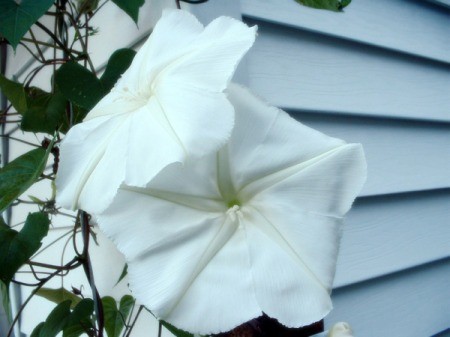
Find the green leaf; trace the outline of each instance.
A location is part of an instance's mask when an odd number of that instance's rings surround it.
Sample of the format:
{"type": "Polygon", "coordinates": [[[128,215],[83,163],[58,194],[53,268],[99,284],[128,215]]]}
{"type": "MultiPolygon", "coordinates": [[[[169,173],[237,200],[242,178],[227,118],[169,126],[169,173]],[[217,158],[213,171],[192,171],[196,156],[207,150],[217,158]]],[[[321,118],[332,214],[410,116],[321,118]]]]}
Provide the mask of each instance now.
{"type": "Polygon", "coordinates": [[[351,0],[294,0],[299,3],[309,7],[320,9],[325,9],[333,11],[339,11],[343,9],[345,7],[350,4],[351,0]]]}
{"type": "MultiPolygon", "coordinates": [[[[72,105],[73,112],[72,122],[72,126],[79,123],[83,121],[89,110],[83,108],[76,105],[72,105]]],[[[68,119],[66,115],[64,121],[64,122],[59,130],[63,133],[67,133],[67,132],[70,128],[71,127],[68,119]]]]}
{"type": "Polygon", "coordinates": [[[52,6],[53,0],[6,0],[0,0],[0,32],[10,43],[13,47],[15,49],[22,38],[33,24],[52,6]]]}
{"type": "Polygon", "coordinates": [[[63,337],[77,337],[93,328],[92,317],[94,309],[94,303],[92,299],[82,299],[74,309],[70,316],[67,324],[63,331],[63,337]]]}
{"type": "Polygon", "coordinates": [[[139,10],[142,5],[144,4],[145,0],[112,0],[116,5],[124,11],[132,18],[135,23],[137,23],[138,19],[139,10]]]}
{"type": "Polygon", "coordinates": [[[127,274],[128,270],[128,266],[126,263],[123,268],[122,272],[118,280],[115,285],[119,284],[125,277],[127,274]]]}
{"type": "Polygon", "coordinates": [[[98,8],[99,0],[77,0],[78,2],[77,9],[80,14],[91,13],[97,9],[98,8]]]}
{"type": "Polygon", "coordinates": [[[55,289],[47,288],[43,288],[39,289],[36,293],[36,295],[40,296],[48,300],[57,304],[69,300],[71,301],[71,306],[72,310],[82,299],[66,289],[61,287],[62,288],[55,289]]]}
{"type": "Polygon", "coordinates": [[[117,309],[117,305],[115,299],[109,296],[102,297],[103,309],[104,311],[105,327],[108,337],[118,337],[120,334],[126,322],[128,316],[134,303],[133,297],[129,295],[124,295],[120,302],[119,309],[117,309]]]}
{"type": "Polygon", "coordinates": [[[106,91],[110,91],[114,85],[123,73],[127,70],[131,63],[136,53],[135,50],[123,48],[115,51],[111,56],[108,61],[105,71],[101,77],[101,81],[106,91]]]}
{"type": "Polygon", "coordinates": [[[346,7],[350,4],[352,0],[341,0],[340,7],[339,9],[341,10],[346,7]]]}
{"type": "Polygon", "coordinates": [[[40,333],[45,323],[46,322],[42,322],[38,324],[33,330],[30,336],[31,337],[39,337],[40,335],[40,333]]]}
{"type": "Polygon", "coordinates": [[[55,78],[56,83],[64,96],[73,103],[81,107],[89,110],[93,108],[95,105],[106,93],[102,83],[94,74],[79,64],[72,61],[61,66],[56,73],[55,78]]]}
{"type": "Polygon", "coordinates": [[[50,222],[47,215],[38,211],[37,213],[31,213],[28,215],[24,226],[20,232],[14,230],[3,224],[0,225],[0,278],[7,287],[17,270],[41,247],[41,241],[47,234],[50,222]]]}
{"type": "Polygon", "coordinates": [[[22,84],[8,79],[1,74],[0,75],[0,89],[18,113],[23,114],[27,109],[27,103],[26,94],[24,88],[22,84]]]}
{"type": "Polygon", "coordinates": [[[44,171],[48,156],[52,146],[49,146],[47,150],[40,148],[35,149],[28,152],[17,158],[0,169],[0,213],[7,208],[10,204],[30,187],[44,171]]]}
{"type": "Polygon", "coordinates": [[[64,301],[56,306],[49,315],[46,320],[40,331],[39,337],[56,337],[57,334],[65,328],[69,320],[70,314],[71,314],[70,309],[71,301],[64,301]]]}
{"type": "Polygon", "coordinates": [[[5,283],[0,280],[0,298],[2,299],[2,303],[4,311],[6,315],[8,323],[11,323],[12,321],[11,303],[10,302],[9,291],[8,287],[5,283]]]}
{"type": "Polygon", "coordinates": [[[194,337],[194,335],[190,333],[177,328],[166,321],[160,320],[161,324],[169,331],[173,334],[178,337],[194,337]]]}
{"type": "Polygon", "coordinates": [[[37,88],[31,88],[28,97],[28,108],[23,115],[21,123],[21,129],[25,131],[36,132],[44,132],[49,134],[53,134],[65,120],[66,99],[61,93],[57,92],[53,94],[48,93],[37,88]]]}

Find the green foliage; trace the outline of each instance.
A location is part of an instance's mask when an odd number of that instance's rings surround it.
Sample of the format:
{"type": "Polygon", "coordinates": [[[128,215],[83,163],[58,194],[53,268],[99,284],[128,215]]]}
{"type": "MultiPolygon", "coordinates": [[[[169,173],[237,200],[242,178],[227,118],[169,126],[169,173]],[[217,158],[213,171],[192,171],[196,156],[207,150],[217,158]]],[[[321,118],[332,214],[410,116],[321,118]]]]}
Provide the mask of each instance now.
{"type": "Polygon", "coordinates": [[[30,213],[27,218],[24,226],[20,232],[14,230],[4,224],[0,224],[0,280],[7,286],[8,286],[15,273],[41,246],[41,240],[47,235],[50,222],[47,215],[41,212],[34,213],[30,213]]]}
{"type": "Polygon", "coordinates": [[[104,73],[101,78],[101,81],[105,90],[110,91],[114,85],[123,73],[127,70],[131,63],[136,53],[135,50],[123,48],[125,49],[120,49],[114,52],[109,59],[104,73]]]}
{"type": "MultiPolygon", "coordinates": [[[[110,91],[120,77],[130,65],[136,53],[133,49],[119,49],[111,56],[108,62],[103,76],[99,79],[91,72],[78,63],[70,62],[62,65],[56,73],[55,80],[58,87],[63,95],[71,102],[78,106],[77,109],[81,108],[83,118],[86,112],[82,109],[88,110],[92,109],[105,94],[110,91]]],[[[54,109],[47,112],[47,116],[55,116],[55,120],[60,120],[61,114],[57,112],[58,110],[54,109]],[[52,114],[49,112],[55,112],[52,114]]],[[[62,105],[62,99],[55,102],[55,106],[62,105]]]]}
{"type": "Polygon", "coordinates": [[[194,335],[190,333],[179,329],[172,325],[167,322],[160,320],[161,324],[169,331],[173,334],[178,337],[194,337],[194,335]]]}
{"type": "Polygon", "coordinates": [[[325,9],[333,11],[340,11],[344,8],[350,4],[351,0],[294,0],[299,3],[309,7],[320,9],[325,9]]]}
{"type": "Polygon", "coordinates": [[[32,185],[42,173],[45,167],[51,147],[50,145],[47,150],[40,148],[35,149],[28,152],[17,158],[0,169],[0,212],[6,209],[9,205],[32,185]]]}
{"type": "Polygon", "coordinates": [[[38,324],[33,330],[30,336],[31,337],[39,337],[42,329],[45,324],[45,322],[42,322],[38,324]]]}
{"type": "Polygon", "coordinates": [[[107,333],[108,337],[119,337],[122,330],[126,322],[134,303],[133,297],[129,295],[122,296],[119,307],[118,309],[116,302],[113,297],[107,296],[103,297],[102,300],[104,313],[105,325],[105,329],[107,333]]]}
{"type": "Polygon", "coordinates": [[[92,12],[98,8],[99,0],[77,0],[78,4],[77,5],[78,12],[81,14],[87,13],[91,13],[92,12]]]}
{"type": "Polygon", "coordinates": [[[15,50],[21,39],[35,22],[52,6],[54,0],[23,0],[19,1],[11,0],[0,0],[0,32],[10,43],[15,50]]]}
{"type": "Polygon", "coordinates": [[[127,275],[128,271],[128,266],[126,263],[123,268],[122,272],[118,280],[115,285],[119,284],[125,277],[127,275]]]}
{"type": "Polygon", "coordinates": [[[56,337],[57,334],[62,331],[69,321],[70,313],[70,309],[71,301],[64,301],[56,306],[49,315],[46,320],[44,324],[41,328],[39,332],[39,337],[56,337]]]}
{"type": "Polygon", "coordinates": [[[61,288],[56,289],[46,288],[42,288],[37,291],[36,294],[37,295],[42,297],[57,304],[69,300],[71,301],[71,306],[72,310],[82,299],[66,289],[61,287],[61,288]]]}
{"type": "Polygon", "coordinates": [[[92,318],[94,309],[94,302],[90,299],[83,299],[74,307],[71,313],[71,306],[73,302],[69,300],[59,303],[52,311],[47,318],[45,322],[40,323],[33,331],[31,335],[33,337],[54,337],[62,331],[63,333],[63,337],[77,337],[93,328],[92,318]]]}
{"type": "Polygon", "coordinates": [[[139,9],[145,2],[145,0],[111,0],[119,7],[131,17],[136,24],[138,20],[139,9]]]}
{"type": "Polygon", "coordinates": [[[57,92],[53,94],[48,93],[40,89],[32,87],[28,91],[28,95],[27,99],[28,103],[28,108],[23,114],[21,125],[21,129],[25,131],[36,132],[44,132],[52,135],[65,121],[65,117],[66,99],[61,93],[57,92]]]}
{"type": "Polygon", "coordinates": [[[16,110],[18,112],[22,114],[26,111],[27,107],[27,103],[26,94],[23,85],[17,82],[8,79],[1,74],[0,75],[0,89],[16,110]]]}
{"type": "Polygon", "coordinates": [[[3,309],[6,314],[7,320],[10,324],[12,320],[12,315],[11,308],[9,292],[8,287],[4,282],[0,280],[0,296],[2,299],[2,303],[3,309]]]}
{"type": "Polygon", "coordinates": [[[85,332],[93,328],[92,317],[94,310],[94,303],[92,299],[83,299],[76,306],[72,312],[68,320],[67,325],[63,329],[63,337],[78,337],[85,332]]]}
{"type": "Polygon", "coordinates": [[[106,91],[101,81],[91,72],[79,64],[72,61],[61,66],[56,73],[55,78],[56,83],[64,96],[73,103],[88,110],[92,109],[95,105],[106,93],[106,91]]]}

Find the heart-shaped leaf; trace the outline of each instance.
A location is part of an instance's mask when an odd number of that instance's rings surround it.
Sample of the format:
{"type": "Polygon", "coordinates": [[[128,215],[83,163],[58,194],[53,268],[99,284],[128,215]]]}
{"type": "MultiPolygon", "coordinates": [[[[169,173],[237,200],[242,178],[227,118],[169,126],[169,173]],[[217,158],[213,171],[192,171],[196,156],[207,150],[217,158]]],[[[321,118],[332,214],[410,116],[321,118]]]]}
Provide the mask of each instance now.
{"type": "Polygon", "coordinates": [[[46,320],[39,332],[39,337],[56,337],[58,333],[64,329],[67,325],[71,314],[70,309],[71,301],[64,301],[56,306],[49,315],[46,320]]]}
{"type": "Polygon", "coordinates": [[[29,29],[53,4],[53,0],[0,0],[0,32],[10,43],[15,50],[21,39],[29,29]]]}
{"type": "Polygon", "coordinates": [[[144,4],[145,0],[112,0],[116,5],[124,11],[133,19],[136,24],[138,20],[139,8],[144,4]]]}
{"type": "Polygon", "coordinates": [[[1,74],[0,75],[0,88],[2,92],[10,102],[16,111],[22,114],[26,111],[27,107],[27,101],[26,94],[24,88],[22,84],[8,79],[1,74]]]}
{"type": "Polygon", "coordinates": [[[56,73],[55,78],[56,83],[64,96],[73,103],[81,107],[89,110],[93,108],[95,105],[106,93],[102,83],[94,74],[79,64],[72,61],[61,66],[56,73]]]}
{"type": "Polygon", "coordinates": [[[114,85],[123,73],[127,70],[131,63],[136,53],[135,50],[123,48],[125,49],[120,49],[114,52],[109,59],[104,73],[101,78],[101,81],[105,90],[110,91],[114,85]]]}
{"type": "Polygon", "coordinates": [[[50,145],[47,150],[40,148],[32,150],[17,158],[0,169],[0,213],[8,207],[11,203],[31,186],[43,172],[51,147],[50,145]]]}
{"type": "Polygon", "coordinates": [[[103,309],[104,311],[105,327],[108,337],[119,337],[122,330],[126,322],[127,318],[134,303],[133,297],[129,295],[124,295],[120,302],[119,309],[117,309],[117,305],[115,299],[109,296],[102,297],[103,309]]]}
{"type": "Polygon", "coordinates": [[[61,93],[57,92],[51,94],[37,88],[30,88],[27,99],[28,101],[28,108],[23,114],[21,125],[21,129],[25,131],[36,132],[44,132],[49,134],[53,134],[57,130],[59,126],[63,124],[65,120],[66,99],[61,93]]]}
{"type": "Polygon", "coordinates": [[[50,222],[47,215],[40,212],[29,214],[27,218],[24,226],[20,232],[14,230],[4,224],[0,224],[0,280],[7,286],[17,271],[41,246],[41,241],[47,234],[50,222]]]}
{"type": "Polygon", "coordinates": [[[94,309],[94,301],[91,299],[82,299],[73,310],[70,316],[66,326],[63,330],[63,337],[78,337],[84,333],[92,329],[93,327],[92,321],[92,317],[94,309]]]}

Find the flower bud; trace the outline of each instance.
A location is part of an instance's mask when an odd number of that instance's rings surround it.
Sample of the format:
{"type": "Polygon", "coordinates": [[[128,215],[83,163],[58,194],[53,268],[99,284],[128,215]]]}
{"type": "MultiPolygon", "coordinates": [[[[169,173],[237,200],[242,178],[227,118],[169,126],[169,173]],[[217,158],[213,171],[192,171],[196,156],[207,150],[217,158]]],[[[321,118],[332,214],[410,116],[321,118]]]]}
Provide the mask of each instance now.
{"type": "Polygon", "coordinates": [[[349,324],[345,322],[339,322],[335,324],[334,324],[332,328],[330,329],[328,334],[327,337],[353,337],[353,332],[349,324]]]}

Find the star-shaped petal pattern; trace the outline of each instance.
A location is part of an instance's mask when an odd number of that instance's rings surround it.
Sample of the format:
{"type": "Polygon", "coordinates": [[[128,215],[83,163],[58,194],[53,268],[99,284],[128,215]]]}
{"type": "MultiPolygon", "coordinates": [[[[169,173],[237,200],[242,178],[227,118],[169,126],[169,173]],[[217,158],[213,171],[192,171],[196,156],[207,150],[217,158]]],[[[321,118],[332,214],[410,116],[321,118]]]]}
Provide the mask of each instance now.
{"type": "Polygon", "coordinates": [[[347,144],[341,140],[329,137],[294,120],[281,110],[268,106],[239,86],[231,85],[227,92],[236,112],[236,123],[229,143],[216,153],[195,161],[170,165],[145,188],[122,186],[110,207],[97,218],[100,228],[111,237],[128,261],[130,285],[133,294],[156,315],[182,329],[195,333],[206,334],[226,331],[264,313],[290,327],[304,326],[322,319],[331,309],[330,293],[334,276],[342,219],[362,187],[366,174],[366,163],[360,144],[347,144]]]}
{"type": "Polygon", "coordinates": [[[143,187],[167,165],[177,162],[183,163],[189,158],[199,158],[215,151],[227,142],[234,124],[234,110],[224,92],[240,60],[254,42],[257,27],[249,27],[239,21],[226,17],[219,17],[204,28],[190,13],[177,10],[167,10],[156,25],[152,34],[137,54],[131,65],[109,94],[104,97],[89,113],[83,123],[74,126],[67,134],[61,145],[61,161],[56,183],[58,191],[57,204],[70,209],[80,208],[92,213],[98,213],[108,206],[122,183],[132,186],[143,187]]]}

